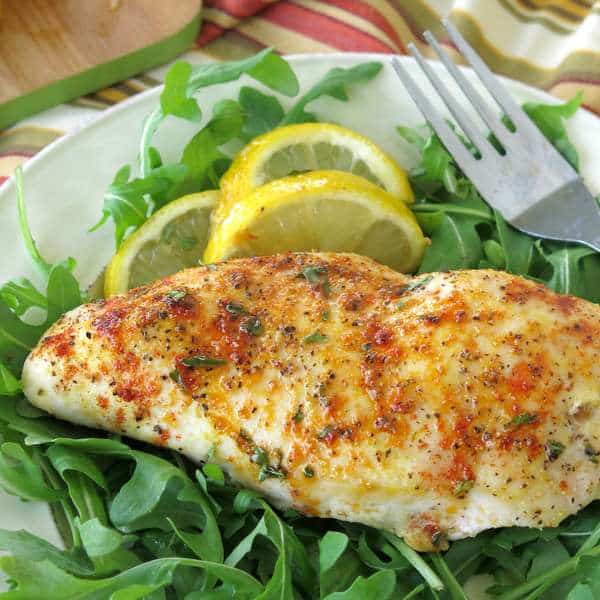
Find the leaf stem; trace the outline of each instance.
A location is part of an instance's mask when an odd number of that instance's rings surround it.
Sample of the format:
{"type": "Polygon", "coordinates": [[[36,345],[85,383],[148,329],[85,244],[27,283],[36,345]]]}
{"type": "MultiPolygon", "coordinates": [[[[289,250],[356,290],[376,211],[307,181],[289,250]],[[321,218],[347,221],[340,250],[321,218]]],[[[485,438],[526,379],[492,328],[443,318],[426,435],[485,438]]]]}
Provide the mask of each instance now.
{"type": "Polygon", "coordinates": [[[410,600],[415,597],[419,595],[420,593],[425,591],[426,587],[426,584],[422,583],[423,584],[420,584],[414,588],[409,593],[402,597],[402,600],[410,600]]]}
{"type": "Polygon", "coordinates": [[[164,116],[159,106],[145,119],[140,140],[140,169],[143,178],[149,176],[152,169],[151,166],[150,149],[152,138],[164,116]]]}
{"type": "Polygon", "coordinates": [[[431,560],[447,587],[451,597],[454,600],[468,600],[461,586],[458,582],[441,555],[433,552],[430,556],[431,560]]]}
{"type": "MultiPolygon", "coordinates": [[[[33,455],[43,472],[50,485],[55,489],[60,490],[66,490],[65,486],[47,458],[40,452],[38,448],[33,448],[33,455]]],[[[68,497],[60,501],[60,505],[66,519],[71,537],[71,542],[73,547],[77,547],[81,546],[81,541],[76,524],[76,513],[68,497]]]]}
{"type": "MultiPolygon", "coordinates": [[[[498,600],[517,600],[534,591],[540,586],[547,587],[574,573],[577,567],[579,561],[582,556],[592,556],[590,557],[600,556],[600,545],[581,554],[577,554],[570,559],[543,573],[521,584],[510,591],[498,597],[498,600]]],[[[537,597],[537,594],[532,597],[537,597]]]]}
{"type": "Polygon", "coordinates": [[[51,270],[52,266],[44,260],[39,252],[30,230],[28,222],[24,198],[23,181],[23,176],[21,167],[17,167],[15,171],[15,179],[18,213],[19,223],[21,235],[27,252],[34,263],[43,276],[47,279],[51,270]]]}
{"type": "Polygon", "coordinates": [[[411,548],[402,540],[393,534],[383,531],[384,537],[406,558],[425,580],[430,587],[434,590],[444,590],[444,584],[435,572],[416,551],[411,548]]]}
{"type": "Polygon", "coordinates": [[[482,220],[493,222],[494,220],[493,216],[488,212],[449,203],[418,203],[410,206],[411,210],[416,213],[442,212],[452,214],[459,214],[476,218],[482,220]]]}
{"type": "Polygon", "coordinates": [[[585,541],[579,549],[575,555],[580,555],[590,550],[600,542],[600,521],[594,529],[591,534],[585,541]]]}

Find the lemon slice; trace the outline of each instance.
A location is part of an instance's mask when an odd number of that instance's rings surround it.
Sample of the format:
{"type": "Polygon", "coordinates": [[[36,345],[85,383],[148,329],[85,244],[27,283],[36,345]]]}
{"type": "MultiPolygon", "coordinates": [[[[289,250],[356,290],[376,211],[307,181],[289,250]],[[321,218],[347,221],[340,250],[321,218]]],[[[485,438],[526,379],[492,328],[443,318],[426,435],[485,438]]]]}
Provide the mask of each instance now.
{"type": "Polygon", "coordinates": [[[210,214],[218,199],[218,191],[208,191],[188,195],[171,202],[157,212],[126,240],[110,263],[105,276],[104,293],[105,297],[124,292],[131,288],[145,284],[183,269],[197,264],[205,248],[210,224],[210,214]]]}
{"type": "Polygon", "coordinates": [[[324,123],[307,123],[282,127],[257,137],[238,154],[221,181],[222,197],[215,213],[217,221],[224,218],[234,203],[246,196],[258,187],[275,179],[302,172],[316,170],[340,170],[361,176],[384,189],[394,197],[406,203],[412,203],[414,199],[405,171],[388,155],[369,139],[353,131],[337,125],[324,123]]]}
{"type": "Polygon", "coordinates": [[[381,188],[361,177],[339,171],[314,171],[309,173],[278,179],[262,186],[238,202],[222,222],[214,223],[204,257],[205,262],[214,262],[233,257],[273,254],[286,251],[336,251],[353,252],[369,256],[382,263],[404,272],[413,271],[418,265],[424,252],[426,241],[410,209],[381,188]]]}

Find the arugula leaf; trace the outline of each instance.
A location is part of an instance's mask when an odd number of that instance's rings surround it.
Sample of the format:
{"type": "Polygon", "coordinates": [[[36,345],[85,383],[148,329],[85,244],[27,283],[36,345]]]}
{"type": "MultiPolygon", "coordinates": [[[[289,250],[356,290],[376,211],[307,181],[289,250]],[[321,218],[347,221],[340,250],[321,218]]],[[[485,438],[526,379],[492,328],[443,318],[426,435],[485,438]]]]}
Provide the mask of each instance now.
{"type": "MultiPolygon", "coordinates": [[[[245,73],[273,89],[289,95],[297,94],[298,88],[297,78],[287,62],[268,48],[253,56],[237,61],[192,67],[187,63],[180,61],[171,66],[165,78],[165,86],[161,96],[161,105],[145,121],[140,144],[141,177],[130,180],[130,166],[120,168],[105,194],[102,218],[91,230],[95,230],[112,218],[115,224],[115,240],[117,249],[127,235],[144,223],[148,216],[182,192],[182,183],[186,177],[193,182],[195,191],[209,187],[217,187],[217,181],[229,164],[229,158],[217,148],[240,133],[243,121],[240,106],[233,101],[224,101],[215,105],[213,119],[187,144],[181,163],[161,167],[158,154],[151,144],[153,136],[161,122],[169,115],[196,121],[201,118],[201,111],[193,94],[204,87],[235,80],[245,73]]],[[[192,190],[190,180],[186,186],[192,190]]]]}
{"type": "Polygon", "coordinates": [[[220,485],[225,485],[225,476],[222,468],[215,464],[209,463],[205,463],[202,468],[202,471],[207,478],[213,483],[220,485]]]}
{"type": "Polygon", "coordinates": [[[63,490],[57,490],[47,484],[42,470],[35,458],[36,450],[30,455],[20,444],[13,442],[5,442],[0,447],[0,484],[4,490],[10,494],[29,500],[38,500],[52,502],[62,499],[64,495],[63,490]]]}
{"type": "Polygon", "coordinates": [[[579,583],[575,586],[574,586],[567,596],[565,600],[594,600],[597,598],[597,594],[591,586],[583,583],[579,583]]]}
{"type": "Polygon", "coordinates": [[[408,560],[378,532],[374,531],[367,534],[362,532],[358,542],[357,552],[362,562],[370,568],[376,570],[393,570],[399,572],[403,572],[409,570],[411,566],[408,560]],[[380,555],[386,556],[390,560],[381,560],[380,555]]]}
{"type": "Polygon", "coordinates": [[[285,594],[290,589],[292,576],[305,591],[312,591],[314,584],[314,571],[309,561],[306,550],[290,526],[282,522],[267,503],[256,498],[256,494],[247,490],[243,490],[236,495],[234,506],[239,513],[254,508],[259,508],[263,510],[263,515],[254,528],[242,539],[225,560],[225,564],[233,566],[240,564],[244,557],[250,553],[256,541],[259,536],[267,538],[278,551],[278,556],[270,582],[267,586],[268,598],[273,593],[285,594]]]}
{"type": "Polygon", "coordinates": [[[254,79],[262,83],[269,88],[282,94],[289,97],[295,96],[299,91],[299,83],[293,70],[287,61],[273,51],[267,51],[259,61],[258,58],[261,54],[256,55],[254,65],[247,69],[247,73],[254,79]]]}
{"type": "Polygon", "coordinates": [[[176,62],[170,67],[165,76],[164,83],[164,88],[160,98],[160,105],[163,116],[174,115],[188,120],[200,121],[202,114],[196,100],[191,97],[188,92],[188,87],[190,78],[192,71],[192,67],[190,63],[181,60],[176,62]]]}
{"type": "Polygon", "coordinates": [[[351,587],[344,592],[336,592],[327,596],[325,600],[387,600],[393,597],[396,581],[396,577],[393,571],[380,571],[367,578],[361,576],[357,577],[351,587]]]}
{"type": "MultiPolygon", "coordinates": [[[[89,231],[94,231],[106,223],[108,219],[112,218],[115,224],[115,237],[116,249],[120,246],[126,235],[144,223],[152,211],[152,204],[150,198],[165,197],[181,183],[187,174],[187,166],[179,164],[151,169],[145,177],[129,180],[131,172],[129,165],[122,167],[118,172],[105,193],[102,217],[89,231]]],[[[163,200],[159,205],[165,204],[163,200]]]]}
{"type": "MultiPolygon", "coordinates": [[[[50,267],[48,275],[48,280],[45,303],[47,310],[46,321],[41,325],[31,325],[21,320],[16,312],[10,309],[2,297],[0,300],[0,363],[4,363],[1,374],[8,368],[14,375],[19,375],[24,359],[40,338],[45,330],[64,313],[81,304],[82,298],[78,283],[68,268],[62,262],[50,267]]],[[[43,302],[36,302],[38,307],[42,307],[43,302]]],[[[13,391],[10,395],[14,394],[14,381],[13,391]]]]}
{"type": "MultiPolygon", "coordinates": [[[[442,185],[448,192],[452,193],[456,191],[456,166],[452,157],[443,145],[437,135],[430,135],[421,148],[421,162],[417,168],[411,173],[411,177],[420,185],[427,184],[442,185]]],[[[406,138],[406,130],[399,131],[406,138]]]]}
{"type": "Polygon", "coordinates": [[[218,187],[218,181],[230,162],[229,157],[220,150],[219,146],[237,137],[241,133],[243,119],[240,105],[236,102],[231,100],[222,100],[213,106],[213,117],[207,125],[191,138],[183,150],[181,161],[188,169],[187,178],[188,182],[193,183],[193,190],[200,190],[218,187]]]}
{"type": "Polygon", "coordinates": [[[502,592],[499,600],[516,600],[526,597],[535,598],[540,596],[534,590],[542,589],[542,593],[553,585],[577,572],[578,568],[588,560],[598,561],[600,554],[600,546],[595,546],[571,557],[567,560],[542,573],[534,576],[517,586],[505,590],[501,589],[495,591],[502,592]],[[535,595],[527,596],[533,591],[535,595]]]}
{"type": "Polygon", "coordinates": [[[82,543],[86,553],[93,562],[95,576],[103,576],[128,569],[140,563],[139,557],[127,547],[135,542],[137,536],[129,535],[124,535],[115,529],[105,525],[97,518],[93,518],[78,524],[78,528],[82,543]]]}
{"type": "Polygon", "coordinates": [[[49,415],[45,418],[28,418],[21,415],[18,406],[19,401],[15,398],[2,398],[0,402],[0,418],[10,430],[22,433],[25,437],[24,442],[27,446],[43,444],[50,442],[56,438],[65,438],[69,436],[76,436],[81,435],[89,431],[55,419],[50,418],[49,415]]]}
{"type": "Polygon", "coordinates": [[[477,572],[479,567],[485,559],[483,552],[484,548],[489,542],[491,536],[489,532],[485,532],[473,538],[469,538],[453,542],[449,549],[443,556],[445,562],[459,582],[465,582],[469,577],[477,572]]]}
{"type": "Polygon", "coordinates": [[[543,251],[544,257],[553,267],[553,272],[551,277],[548,282],[549,287],[560,293],[569,294],[587,298],[588,292],[588,288],[592,287],[597,288],[597,281],[587,283],[583,270],[582,259],[596,255],[595,251],[586,247],[569,245],[547,244],[551,249],[548,251],[543,251]]]}
{"type": "Polygon", "coordinates": [[[243,112],[244,120],[241,135],[242,139],[247,142],[257,136],[267,132],[273,129],[281,122],[284,117],[284,111],[278,99],[274,96],[269,96],[253,88],[245,86],[241,88],[238,99],[241,108],[243,112]]]}
{"type": "MultiPolygon", "coordinates": [[[[178,68],[176,73],[166,82],[163,93],[168,99],[168,107],[171,113],[181,115],[191,110],[194,116],[195,112],[188,101],[194,93],[205,87],[236,80],[245,73],[272,89],[291,96],[297,94],[299,85],[295,74],[286,61],[274,53],[271,48],[267,48],[253,56],[236,61],[217,64],[204,64],[193,67],[188,76],[187,69],[178,68]],[[180,91],[184,77],[186,89],[184,94],[180,91]],[[166,83],[175,87],[174,91],[169,90],[166,83]]],[[[151,148],[152,137],[165,116],[161,108],[157,108],[145,121],[140,142],[140,152],[141,172],[144,177],[150,175],[152,169],[151,148]]]]}
{"type": "Polygon", "coordinates": [[[329,96],[341,101],[348,101],[346,86],[352,84],[370,81],[378,74],[382,67],[382,63],[374,62],[360,64],[350,68],[333,68],[298,100],[288,112],[281,122],[281,125],[316,121],[315,115],[305,111],[306,106],[315,100],[323,96],[329,96]]]}
{"type": "Polygon", "coordinates": [[[525,544],[529,542],[538,540],[540,536],[540,530],[526,527],[508,527],[503,529],[492,538],[491,543],[505,550],[511,550],[515,547],[525,544]]]}
{"type": "Polygon", "coordinates": [[[219,531],[211,507],[203,497],[200,491],[185,475],[181,470],[166,461],[150,454],[130,450],[130,456],[136,460],[136,467],[132,477],[119,491],[113,500],[110,510],[110,517],[113,524],[123,531],[130,532],[148,528],[169,529],[168,517],[179,526],[204,524],[204,535],[211,540],[205,546],[211,548],[210,558],[217,561],[222,560],[223,553],[219,531]]]}
{"type": "Polygon", "coordinates": [[[347,535],[343,533],[334,531],[328,531],[319,542],[319,568],[321,575],[332,568],[345,551],[349,543],[349,539],[347,535]]]}
{"type": "Polygon", "coordinates": [[[583,93],[580,91],[569,101],[563,104],[553,105],[526,102],[523,106],[524,110],[537,126],[544,135],[577,171],[579,167],[577,151],[569,139],[563,120],[573,116],[581,105],[583,98],[583,93]]]}
{"type": "Polygon", "coordinates": [[[69,269],[62,264],[55,264],[51,269],[49,274],[46,293],[47,297],[47,318],[44,327],[47,328],[65,313],[78,306],[82,303],[82,297],[78,282],[74,277],[69,269]]]}
{"type": "Polygon", "coordinates": [[[244,571],[213,562],[180,557],[157,559],[138,565],[112,577],[101,579],[84,579],[72,576],[47,561],[35,562],[17,556],[2,556],[0,560],[0,567],[16,583],[16,588],[0,595],[7,600],[30,600],[34,598],[43,598],[47,600],[96,600],[100,598],[110,598],[114,600],[134,600],[146,597],[154,591],[165,588],[173,579],[175,571],[178,567],[187,566],[205,570],[219,579],[231,585],[235,591],[247,597],[255,597],[262,592],[263,586],[255,579],[244,571]]]}
{"type": "Polygon", "coordinates": [[[84,453],[72,447],[59,444],[54,444],[48,449],[47,454],[54,468],[62,475],[67,471],[76,471],[84,474],[97,485],[104,490],[108,490],[108,485],[104,474],[90,457],[84,453]]]}
{"type": "Polygon", "coordinates": [[[28,560],[36,562],[41,561],[49,561],[57,567],[75,575],[88,576],[94,574],[93,565],[81,551],[64,551],[57,548],[45,540],[34,535],[24,530],[12,531],[0,529],[0,549],[16,556],[27,557],[28,560]]]}
{"type": "Polygon", "coordinates": [[[22,389],[21,385],[18,379],[0,362],[0,396],[13,396],[19,393],[22,389]]]}
{"type": "Polygon", "coordinates": [[[17,316],[21,316],[31,308],[36,307],[47,311],[47,298],[36,289],[29,279],[20,278],[15,280],[7,282],[0,287],[0,298],[17,316]]]}
{"type": "Polygon", "coordinates": [[[508,272],[520,275],[529,273],[533,263],[535,251],[535,239],[528,235],[520,232],[508,225],[502,216],[498,211],[494,211],[494,215],[500,244],[504,254],[505,263],[503,267],[508,272]]]}
{"type": "Polygon", "coordinates": [[[426,250],[423,260],[419,269],[419,273],[460,269],[472,268],[477,266],[482,257],[482,243],[476,228],[477,221],[469,217],[463,217],[448,214],[444,214],[440,225],[434,232],[431,238],[432,243],[426,250]]]}
{"type": "Polygon", "coordinates": [[[77,510],[80,522],[84,524],[90,520],[98,520],[104,525],[108,525],[108,517],[104,500],[98,488],[107,489],[107,483],[103,474],[92,460],[86,455],[70,447],[55,444],[47,450],[47,455],[53,467],[60,475],[67,487],[71,501],[77,510]]]}
{"type": "Polygon", "coordinates": [[[494,239],[489,239],[484,241],[482,247],[485,260],[480,261],[479,266],[484,269],[488,262],[493,268],[506,270],[506,253],[502,246],[494,239]]]}
{"type": "Polygon", "coordinates": [[[45,329],[45,326],[31,325],[24,322],[14,313],[8,307],[4,302],[0,300],[0,360],[15,376],[19,376],[22,365],[27,355],[37,342],[45,329]]]}
{"type": "Polygon", "coordinates": [[[61,438],[55,442],[82,451],[102,455],[115,456],[135,461],[136,465],[132,476],[120,488],[112,501],[109,512],[111,523],[125,533],[151,528],[166,530],[172,529],[168,518],[179,527],[187,526],[202,527],[203,544],[208,553],[204,558],[218,562],[223,560],[223,547],[218,525],[210,504],[201,491],[180,468],[157,456],[144,452],[132,450],[127,446],[113,440],[103,439],[73,439],[61,438]]]}
{"type": "Polygon", "coordinates": [[[343,591],[353,584],[362,571],[360,561],[356,554],[350,546],[350,540],[346,534],[335,531],[329,531],[318,541],[319,551],[319,577],[320,593],[322,598],[339,591],[343,591]]]}

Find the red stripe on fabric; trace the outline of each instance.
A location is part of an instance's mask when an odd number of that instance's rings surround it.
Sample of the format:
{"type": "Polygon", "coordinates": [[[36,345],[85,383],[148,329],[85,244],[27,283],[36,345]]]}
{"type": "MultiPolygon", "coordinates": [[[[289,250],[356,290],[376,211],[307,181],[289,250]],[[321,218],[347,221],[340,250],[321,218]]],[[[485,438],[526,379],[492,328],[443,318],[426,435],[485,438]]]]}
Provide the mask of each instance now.
{"type": "Polygon", "coordinates": [[[270,3],[264,0],[206,0],[206,6],[216,8],[227,13],[236,18],[246,18],[253,15],[270,4],[270,3]]]}
{"type": "Polygon", "coordinates": [[[21,150],[19,151],[12,151],[8,152],[0,153],[0,158],[11,157],[15,156],[29,158],[33,156],[43,148],[39,148],[38,150],[32,151],[21,150]]]}
{"type": "Polygon", "coordinates": [[[0,176],[0,186],[6,181],[10,178],[7,176],[0,176]]]}
{"type": "Polygon", "coordinates": [[[195,42],[197,46],[203,46],[211,42],[217,38],[222,35],[225,29],[211,22],[204,20],[201,30],[197,37],[195,42]]]}
{"type": "Polygon", "coordinates": [[[389,37],[398,45],[399,53],[406,54],[404,43],[394,28],[384,16],[376,9],[360,0],[327,0],[322,3],[332,5],[342,9],[350,13],[358,16],[370,22],[383,32],[389,37]]]}
{"type": "Polygon", "coordinates": [[[592,113],[599,116],[600,118],[600,107],[595,107],[584,103],[583,102],[581,106],[592,113]]]}
{"type": "Polygon", "coordinates": [[[273,23],[334,47],[341,50],[348,51],[393,53],[394,49],[376,39],[372,36],[334,19],[330,17],[306,8],[284,2],[279,2],[264,10],[261,16],[273,23]]]}

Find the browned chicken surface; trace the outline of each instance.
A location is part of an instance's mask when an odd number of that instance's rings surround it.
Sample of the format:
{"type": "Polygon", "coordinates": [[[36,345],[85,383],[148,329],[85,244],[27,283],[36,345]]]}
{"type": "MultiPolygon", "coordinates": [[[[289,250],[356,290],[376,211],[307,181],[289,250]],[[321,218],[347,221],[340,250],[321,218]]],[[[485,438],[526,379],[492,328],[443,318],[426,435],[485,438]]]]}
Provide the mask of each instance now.
{"type": "Polygon", "coordinates": [[[27,360],[23,375],[25,393],[32,403],[62,418],[173,448],[200,462],[209,455],[242,485],[260,490],[280,507],[293,507],[310,515],[341,518],[395,531],[420,551],[444,547],[445,540],[475,535],[485,528],[514,525],[551,527],[600,496],[600,307],[576,298],[558,295],[535,283],[505,273],[485,270],[439,273],[409,278],[357,255],[305,253],[237,260],[187,270],[122,296],[76,308],[53,326],[27,360]]]}

